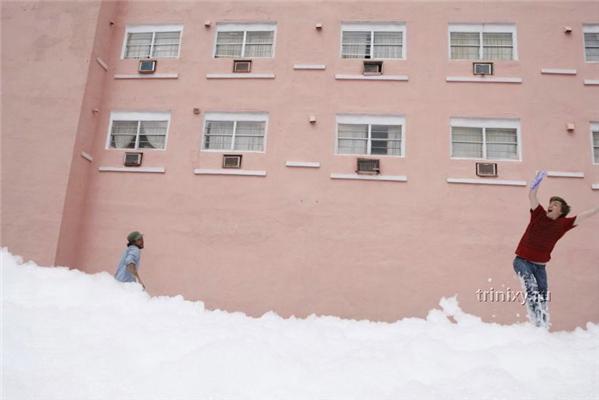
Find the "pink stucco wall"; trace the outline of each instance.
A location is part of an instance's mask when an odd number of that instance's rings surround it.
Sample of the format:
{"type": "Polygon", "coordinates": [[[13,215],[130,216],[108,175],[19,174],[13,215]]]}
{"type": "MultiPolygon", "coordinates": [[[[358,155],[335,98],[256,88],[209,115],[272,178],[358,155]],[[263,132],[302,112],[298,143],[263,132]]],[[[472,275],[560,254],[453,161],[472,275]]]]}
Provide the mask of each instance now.
{"type": "MultiPolygon", "coordinates": [[[[540,191],[543,204],[551,194],[561,194],[571,202],[574,213],[599,204],[599,192],[590,188],[599,181],[599,167],[592,162],[589,121],[599,121],[599,88],[583,84],[584,79],[599,80],[599,64],[584,63],[581,24],[599,22],[599,10],[593,3],[553,2],[510,3],[408,2],[221,2],[126,2],[88,9],[93,22],[84,28],[85,44],[70,37],[67,26],[58,37],[81,44],[86,62],[75,71],[55,71],[52,76],[63,82],[79,82],[72,96],[40,81],[13,83],[13,94],[28,84],[62,95],[60,119],[37,96],[11,99],[9,129],[24,120],[59,134],[68,120],[69,135],[53,154],[41,143],[32,149],[41,157],[34,165],[49,176],[39,181],[17,167],[24,157],[16,150],[31,149],[23,138],[3,135],[3,194],[3,241],[11,250],[45,262],[57,254],[56,262],[82,268],[90,272],[113,271],[128,231],[139,228],[146,236],[141,272],[151,294],[183,294],[186,298],[203,300],[210,308],[241,310],[256,316],[271,309],[283,315],[330,314],[390,321],[407,316],[423,316],[441,297],[456,294],[465,310],[499,323],[523,320],[525,312],[517,303],[478,303],[475,290],[519,288],[511,266],[514,249],[529,220],[526,187],[447,184],[447,178],[475,178],[473,160],[452,160],[449,156],[449,119],[455,117],[520,119],[522,161],[499,162],[500,180],[527,180],[539,169],[585,173],[583,178],[549,178],[540,191]],[[330,179],[332,173],[353,174],[356,157],[335,155],[336,113],[399,114],[406,118],[404,158],[382,157],[384,175],[406,175],[408,182],[343,181],[330,179]],[[265,153],[244,153],[243,169],[267,171],[267,177],[194,176],[193,168],[220,168],[222,154],[199,151],[205,113],[214,111],[261,111],[270,114],[265,153]],[[496,76],[523,78],[521,84],[446,83],[447,76],[471,76],[471,62],[447,60],[448,23],[512,23],[517,25],[519,60],[496,62],[496,76]],[[336,81],[335,74],[361,74],[361,61],[339,58],[341,21],[405,21],[407,32],[407,60],[385,61],[385,74],[409,76],[408,82],[336,81]],[[167,151],[145,151],[144,167],[165,167],[165,174],[98,172],[100,166],[122,167],[123,151],[105,149],[110,111],[171,111],[167,151]],[[253,72],[275,73],[274,80],[207,80],[206,74],[230,72],[231,59],[212,59],[217,21],[277,22],[275,58],[254,60],[253,72]],[[114,79],[114,74],[135,74],[137,61],[120,59],[126,24],[184,24],[180,59],[159,59],[159,73],[179,73],[178,80],[114,79]],[[320,161],[319,169],[293,169],[285,166],[286,161],[320,161]],[[25,242],[31,231],[52,237],[34,248],[25,242]],[[540,74],[542,68],[577,69],[574,76],[540,74]],[[294,71],[293,64],[326,64],[325,71],[294,71]],[[22,115],[26,101],[41,116],[22,115]],[[106,72],[92,62],[99,56],[110,66],[106,72]],[[569,121],[577,125],[573,134],[564,129],[569,121]],[[81,158],[81,150],[93,156],[91,163],[81,158]],[[563,25],[573,26],[571,35],[563,34],[563,25]],[[315,125],[308,123],[309,114],[318,117],[315,125]],[[313,27],[322,22],[322,32],[313,27]]],[[[556,247],[549,269],[554,328],[570,328],[589,320],[598,321],[599,246],[597,217],[569,233],[556,247]]],[[[11,66],[12,74],[35,50],[28,48],[11,66]]],[[[29,19],[14,6],[6,8],[23,20],[29,19]]],[[[65,5],[54,5],[56,12],[68,14],[65,5]]]]}

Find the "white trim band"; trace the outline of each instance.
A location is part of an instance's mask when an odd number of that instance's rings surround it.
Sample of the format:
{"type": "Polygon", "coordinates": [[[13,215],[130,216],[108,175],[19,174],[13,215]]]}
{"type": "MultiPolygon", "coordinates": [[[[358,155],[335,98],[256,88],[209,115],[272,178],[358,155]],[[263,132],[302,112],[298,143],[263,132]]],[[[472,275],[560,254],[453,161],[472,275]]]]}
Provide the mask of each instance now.
{"type": "Polygon", "coordinates": [[[206,77],[208,79],[275,79],[275,74],[273,73],[228,73],[226,74],[207,74],[206,77]]]}
{"type": "Polygon", "coordinates": [[[576,75],[578,70],[574,69],[564,69],[548,68],[544,68],[540,70],[542,74],[565,75],[576,75]]]}
{"type": "Polygon", "coordinates": [[[165,73],[161,74],[115,74],[113,79],[178,79],[179,75],[178,73],[165,73]]]}
{"type": "Polygon", "coordinates": [[[320,163],[318,162],[307,162],[291,161],[287,161],[286,164],[287,167],[311,168],[320,168],[320,163]]]}
{"type": "Polygon", "coordinates": [[[232,170],[224,169],[194,169],[193,172],[196,175],[223,175],[246,176],[251,176],[266,177],[266,171],[252,170],[240,170],[230,169],[232,170]]]}
{"type": "Polygon", "coordinates": [[[554,171],[547,171],[547,176],[550,177],[555,177],[574,178],[584,178],[584,172],[574,172],[554,171]]]}
{"type": "Polygon", "coordinates": [[[407,81],[409,80],[408,76],[404,75],[371,75],[373,76],[365,75],[354,75],[340,74],[336,74],[335,77],[336,80],[365,80],[369,81],[373,80],[386,81],[407,81]]]}
{"type": "Polygon", "coordinates": [[[295,64],[293,67],[294,70],[324,70],[326,69],[326,65],[322,64],[295,64]]]}
{"type": "Polygon", "coordinates": [[[595,184],[592,184],[591,186],[592,190],[599,190],[599,183],[595,184]]]}
{"type": "Polygon", "coordinates": [[[97,57],[96,60],[97,63],[106,71],[108,70],[108,66],[101,58],[97,57]]]}
{"type": "Polygon", "coordinates": [[[93,162],[93,157],[88,153],[84,151],[82,151],[81,154],[81,156],[85,159],[90,162],[93,162]]]}
{"type": "Polygon", "coordinates": [[[523,78],[513,77],[490,77],[478,78],[468,77],[452,76],[448,76],[446,79],[447,82],[455,82],[478,83],[501,83],[520,84],[523,82],[523,78]]]}
{"type": "Polygon", "coordinates": [[[484,179],[457,178],[447,178],[447,182],[453,184],[463,184],[486,185],[514,186],[526,186],[528,182],[521,180],[506,180],[484,179]]]}
{"type": "Polygon", "coordinates": [[[405,182],[407,182],[407,176],[402,176],[380,175],[366,175],[350,174],[346,174],[332,173],[330,176],[331,179],[346,180],[357,180],[380,181],[405,182]]]}
{"type": "Polygon", "coordinates": [[[123,172],[144,173],[165,173],[165,167],[114,167],[102,166],[97,169],[101,172],[123,172]]]}
{"type": "Polygon", "coordinates": [[[584,80],[584,85],[588,85],[591,86],[595,85],[599,85],[599,80],[584,80]]]}

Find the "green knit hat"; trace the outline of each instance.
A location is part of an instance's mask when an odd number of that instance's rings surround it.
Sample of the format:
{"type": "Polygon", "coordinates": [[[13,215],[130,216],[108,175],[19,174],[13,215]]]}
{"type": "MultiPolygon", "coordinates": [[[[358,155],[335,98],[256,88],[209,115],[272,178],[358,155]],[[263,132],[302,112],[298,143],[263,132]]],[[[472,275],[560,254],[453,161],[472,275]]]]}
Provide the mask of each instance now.
{"type": "Polygon", "coordinates": [[[132,242],[134,242],[142,238],[143,238],[143,234],[137,231],[133,231],[127,236],[127,240],[131,243],[132,242]]]}

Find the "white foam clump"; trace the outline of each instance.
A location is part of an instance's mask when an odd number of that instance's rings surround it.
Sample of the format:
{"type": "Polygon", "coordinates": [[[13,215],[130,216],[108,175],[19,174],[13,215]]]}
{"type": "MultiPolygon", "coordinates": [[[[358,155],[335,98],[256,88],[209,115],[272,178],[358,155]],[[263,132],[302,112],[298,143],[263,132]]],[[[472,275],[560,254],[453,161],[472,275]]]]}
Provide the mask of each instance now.
{"type": "Polygon", "coordinates": [[[120,284],[108,272],[91,275],[61,267],[45,268],[23,261],[2,249],[2,345],[3,391],[6,399],[112,399],[296,400],[467,399],[591,399],[599,396],[599,325],[588,323],[586,329],[552,333],[524,324],[507,326],[485,323],[461,310],[455,297],[441,300],[441,308],[430,311],[426,319],[408,318],[391,324],[312,316],[306,319],[284,319],[271,312],[257,319],[238,313],[205,310],[202,303],[186,301],[181,297],[151,297],[136,284],[120,284]]]}

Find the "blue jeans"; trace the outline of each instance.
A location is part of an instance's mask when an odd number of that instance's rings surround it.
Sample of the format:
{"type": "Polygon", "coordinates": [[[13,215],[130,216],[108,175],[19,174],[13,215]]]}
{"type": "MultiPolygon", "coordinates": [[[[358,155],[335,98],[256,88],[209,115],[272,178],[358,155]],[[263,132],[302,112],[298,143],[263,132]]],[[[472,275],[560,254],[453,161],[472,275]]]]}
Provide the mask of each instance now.
{"type": "Polygon", "coordinates": [[[524,289],[526,293],[526,302],[529,321],[537,326],[549,327],[549,314],[547,300],[548,287],[546,269],[544,265],[534,263],[519,257],[514,258],[513,266],[515,271],[521,280],[524,289]]]}

